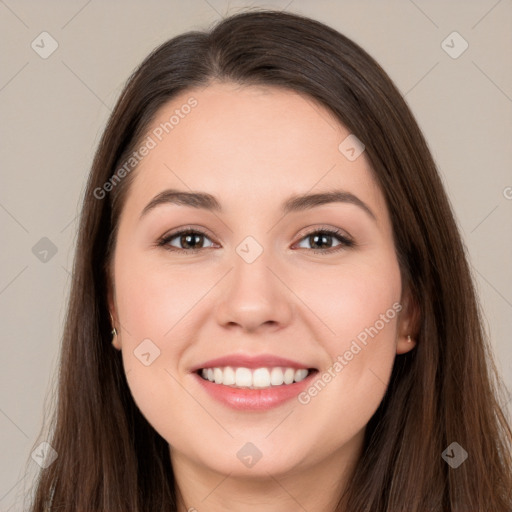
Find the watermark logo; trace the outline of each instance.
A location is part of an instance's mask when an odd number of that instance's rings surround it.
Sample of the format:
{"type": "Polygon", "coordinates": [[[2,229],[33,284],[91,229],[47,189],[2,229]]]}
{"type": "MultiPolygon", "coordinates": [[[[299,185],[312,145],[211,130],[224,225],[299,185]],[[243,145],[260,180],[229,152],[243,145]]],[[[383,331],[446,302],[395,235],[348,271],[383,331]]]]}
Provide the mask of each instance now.
{"type": "Polygon", "coordinates": [[[190,97],[187,102],[181,105],[179,109],[175,109],[174,113],[170,116],[169,120],[161,123],[149,134],[139,146],[137,150],[132,153],[110,178],[100,187],[94,189],[93,194],[96,199],[101,199],[105,198],[107,193],[112,191],[150,152],[163,140],[164,136],[170,133],[192,110],[198,103],[194,97],[190,97]]]}
{"type": "Polygon", "coordinates": [[[350,134],[339,144],[338,149],[348,160],[352,162],[356,160],[365,150],[365,146],[354,134],[350,134]]]}
{"type": "Polygon", "coordinates": [[[170,116],[169,120],[161,124],[157,127],[153,129],[152,133],[157,140],[160,141],[164,138],[164,134],[168,134],[191,112],[192,108],[196,107],[198,103],[195,98],[191,97],[187,101],[186,103],[182,104],[179,109],[175,109],[174,114],[170,116]]]}
{"type": "Polygon", "coordinates": [[[42,442],[37,446],[31,454],[31,458],[42,468],[45,469],[49,467],[57,458],[58,454],[48,442],[42,442]]]}
{"type": "Polygon", "coordinates": [[[161,352],[159,348],[151,339],[145,339],[135,348],[134,353],[135,357],[145,366],[149,366],[159,357],[161,352]]]}
{"type": "Polygon", "coordinates": [[[237,456],[239,459],[246,467],[251,468],[262,458],[262,453],[252,442],[248,442],[237,452],[237,456]]]}
{"type": "Polygon", "coordinates": [[[469,46],[468,42],[457,32],[453,31],[443,40],[441,44],[441,48],[453,59],[457,59],[466,51],[469,46]]]}
{"type": "Polygon", "coordinates": [[[468,457],[468,453],[464,449],[463,447],[456,442],[452,442],[445,450],[442,454],[442,458],[454,469],[458,468],[468,457]]]}
{"type": "Polygon", "coordinates": [[[42,237],[32,248],[32,252],[41,262],[46,263],[55,256],[58,250],[55,244],[51,240],[46,237],[42,237]]]}
{"type": "Polygon", "coordinates": [[[249,264],[253,262],[261,255],[263,251],[263,247],[259,244],[255,238],[251,236],[247,236],[236,248],[237,254],[249,264]]]}
{"type": "Polygon", "coordinates": [[[343,354],[338,355],[335,362],[315,380],[309,388],[298,395],[298,401],[303,405],[309,404],[313,398],[317,396],[349,363],[358,354],[367,346],[370,337],[372,340],[402,309],[401,303],[394,303],[385,313],[380,315],[378,320],[375,321],[373,325],[362,330],[351,343],[350,348],[346,350],[343,354]]]}
{"type": "Polygon", "coordinates": [[[47,32],[43,31],[31,42],[31,47],[42,59],[46,59],[50,57],[57,49],[59,45],[57,41],[47,32]]]}

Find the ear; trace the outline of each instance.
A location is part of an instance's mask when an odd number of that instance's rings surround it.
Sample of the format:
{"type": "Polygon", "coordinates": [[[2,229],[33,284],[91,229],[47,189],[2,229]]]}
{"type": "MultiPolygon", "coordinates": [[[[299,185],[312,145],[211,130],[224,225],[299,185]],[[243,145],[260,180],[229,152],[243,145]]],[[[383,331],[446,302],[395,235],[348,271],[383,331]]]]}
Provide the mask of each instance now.
{"type": "Polygon", "coordinates": [[[108,308],[110,313],[111,329],[116,329],[117,333],[115,336],[113,334],[112,344],[116,349],[121,350],[121,332],[120,325],[118,319],[117,310],[115,302],[115,289],[113,284],[113,280],[109,270],[107,273],[107,298],[108,308]]]}
{"type": "Polygon", "coordinates": [[[396,354],[402,354],[407,353],[415,347],[417,342],[416,337],[419,330],[420,320],[420,311],[419,306],[412,293],[409,287],[407,287],[403,294],[401,303],[402,309],[398,318],[396,346],[396,354]]]}

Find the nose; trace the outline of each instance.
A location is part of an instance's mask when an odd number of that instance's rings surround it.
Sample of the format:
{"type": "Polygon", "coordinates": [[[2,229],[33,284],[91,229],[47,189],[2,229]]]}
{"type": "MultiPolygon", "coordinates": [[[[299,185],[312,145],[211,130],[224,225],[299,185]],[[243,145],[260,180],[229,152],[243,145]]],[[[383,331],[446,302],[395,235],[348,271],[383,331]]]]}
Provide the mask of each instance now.
{"type": "Polygon", "coordinates": [[[280,267],[274,263],[266,250],[254,261],[249,263],[235,253],[233,260],[233,268],[223,281],[219,294],[220,298],[216,310],[217,322],[225,328],[234,329],[238,328],[246,332],[253,332],[261,330],[274,331],[285,327],[291,320],[293,312],[292,294],[286,284],[286,277],[279,271],[280,267]]]}

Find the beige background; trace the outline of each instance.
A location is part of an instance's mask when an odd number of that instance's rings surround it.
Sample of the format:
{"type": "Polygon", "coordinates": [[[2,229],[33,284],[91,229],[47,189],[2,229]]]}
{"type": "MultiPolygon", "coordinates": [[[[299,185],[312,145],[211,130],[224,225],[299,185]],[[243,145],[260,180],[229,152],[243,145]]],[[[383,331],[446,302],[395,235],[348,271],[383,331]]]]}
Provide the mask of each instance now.
{"type": "MultiPolygon", "coordinates": [[[[40,432],[45,400],[57,362],[77,226],[76,217],[92,157],[104,125],[127,77],[138,63],[158,44],[183,31],[206,28],[217,19],[249,5],[282,9],[305,14],[328,24],[354,39],[379,61],[405,96],[429,142],[455,210],[474,271],[498,365],[508,387],[512,391],[512,58],[512,2],[508,0],[408,1],[319,1],[227,2],[223,0],[163,1],[26,1],[0,0],[1,73],[0,77],[1,153],[0,224],[1,228],[0,301],[2,337],[0,412],[1,441],[0,484],[0,511],[24,510],[22,497],[38,467],[29,457],[35,445],[47,438],[40,432]],[[444,52],[442,41],[456,30],[470,46],[456,59],[444,52]],[[57,50],[45,60],[30,47],[33,40],[42,47],[40,34],[45,30],[58,42],[57,50]],[[45,256],[33,249],[43,236],[50,240],[58,252],[45,256]]],[[[461,48],[462,40],[448,40],[454,51],[461,48]]]]}

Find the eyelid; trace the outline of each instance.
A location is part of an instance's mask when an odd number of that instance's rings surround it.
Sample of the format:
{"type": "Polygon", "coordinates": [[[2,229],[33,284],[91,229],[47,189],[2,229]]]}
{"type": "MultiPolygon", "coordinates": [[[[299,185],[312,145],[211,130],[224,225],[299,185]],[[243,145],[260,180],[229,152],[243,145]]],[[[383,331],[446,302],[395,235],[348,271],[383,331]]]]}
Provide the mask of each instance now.
{"type": "Polygon", "coordinates": [[[330,255],[342,250],[351,248],[357,245],[353,237],[347,232],[341,228],[323,225],[324,226],[314,226],[305,233],[301,235],[298,241],[293,246],[310,236],[316,233],[325,233],[332,237],[337,238],[340,242],[340,244],[331,248],[325,249],[305,249],[309,252],[312,252],[313,254],[330,255]]]}
{"type": "Polygon", "coordinates": [[[296,236],[300,236],[299,241],[308,236],[314,233],[321,232],[327,232],[341,236],[354,243],[353,237],[345,230],[334,226],[326,225],[315,225],[313,226],[308,226],[307,228],[303,228],[307,231],[304,233],[300,233],[296,236]]]}
{"type": "Polygon", "coordinates": [[[174,237],[185,232],[196,232],[205,236],[213,240],[215,238],[211,232],[205,228],[194,225],[186,225],[170,230],[160,237],[159,240],[160,241],[174,237]]]}

